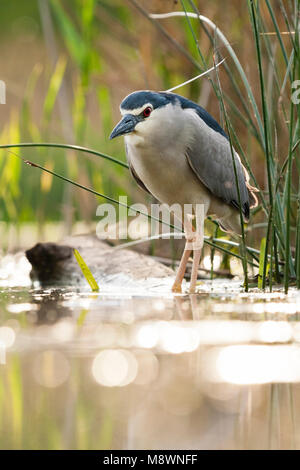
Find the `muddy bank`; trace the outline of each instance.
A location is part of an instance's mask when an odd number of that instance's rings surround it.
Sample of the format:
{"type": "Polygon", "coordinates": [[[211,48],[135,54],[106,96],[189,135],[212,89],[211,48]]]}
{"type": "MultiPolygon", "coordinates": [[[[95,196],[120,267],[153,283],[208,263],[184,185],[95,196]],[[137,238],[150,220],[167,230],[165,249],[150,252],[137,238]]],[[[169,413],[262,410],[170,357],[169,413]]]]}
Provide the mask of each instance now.
{"type": "Polygon", "coordinates": [[[43,285],[76,285],[86,282],[76,261],[73,254],[73,249],[76,248],[82,256],[96,279],[101,279],[109,277],[121,276],[132,279],[134,281],[141,281],[150,278],[155,278],[159,279],[174,276],[174,271],[149,256],[141,254],[131,250],[113,247],[91,235],[85,235],[83,236],[67,237],[60,244],[52,243],[38,243],[32,248],[26,251],[26,256],[32,267],[31,276],[32,280],[37,280],[43,285]]]}

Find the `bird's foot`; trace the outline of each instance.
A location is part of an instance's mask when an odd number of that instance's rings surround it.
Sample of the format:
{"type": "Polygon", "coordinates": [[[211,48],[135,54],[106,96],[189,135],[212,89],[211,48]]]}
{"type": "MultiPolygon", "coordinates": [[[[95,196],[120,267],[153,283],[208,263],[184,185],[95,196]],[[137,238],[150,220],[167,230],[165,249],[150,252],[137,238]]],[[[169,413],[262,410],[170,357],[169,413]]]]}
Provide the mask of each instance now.
{"type": "Polygon", "coordinates": [[[175,282],[172,287],[172,292],[175,293],[182,293],[182,288],[181,283],[179,283],[175,282]]]}

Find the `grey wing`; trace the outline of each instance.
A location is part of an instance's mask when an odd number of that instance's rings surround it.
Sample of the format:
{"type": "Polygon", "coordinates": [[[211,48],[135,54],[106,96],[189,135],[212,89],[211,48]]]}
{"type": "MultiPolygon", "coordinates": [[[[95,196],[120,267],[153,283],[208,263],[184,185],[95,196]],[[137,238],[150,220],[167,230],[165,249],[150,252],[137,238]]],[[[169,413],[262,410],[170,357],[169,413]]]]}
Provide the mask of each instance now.
{"type": "Polygon", "coordinates": [[[133,177],[137,183],[140,188],[151,194],[151,193],[147,188],[142,181],[138,176],[131,162],[130,161],[128,150],[128,149],[125,143],[125,146],[126,154],[130,172],[133,177]]]}
{"type": "MultiPolygon", "coordinates": [[[[210,190],[212,194],[220,198],[225,202],[239,209],[238,195],[231,150],[229,141],[224,136],[205,126],[204,130],[200,121],[199,126],[199,132],[196,132],[194,138],[186,150],[186,157],[192,169],[201,182],[210,190]]],[[[249,195],[247,185],[247,173],[240,160],[238,155],[234,150],[234,156],[243,214],[248,220],[250,207],[249,200],[249,195]]]]}

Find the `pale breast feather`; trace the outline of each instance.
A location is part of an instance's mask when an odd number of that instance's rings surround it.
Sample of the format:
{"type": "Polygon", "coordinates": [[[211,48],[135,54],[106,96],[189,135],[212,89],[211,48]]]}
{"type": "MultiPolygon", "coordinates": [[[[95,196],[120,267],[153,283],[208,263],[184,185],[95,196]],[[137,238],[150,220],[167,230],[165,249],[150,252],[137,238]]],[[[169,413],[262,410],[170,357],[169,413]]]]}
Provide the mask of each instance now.
{"type": "Polygon", "coordinates": [[[143,182],[139,177],[136,172],[130,160],[129,152],[128,147],[125,142],[125,149],[128,163],[130,172],[132,176],[135,180],[139,187],[147,192],[152,195],[152,194],[147,188],[143,182]]]}

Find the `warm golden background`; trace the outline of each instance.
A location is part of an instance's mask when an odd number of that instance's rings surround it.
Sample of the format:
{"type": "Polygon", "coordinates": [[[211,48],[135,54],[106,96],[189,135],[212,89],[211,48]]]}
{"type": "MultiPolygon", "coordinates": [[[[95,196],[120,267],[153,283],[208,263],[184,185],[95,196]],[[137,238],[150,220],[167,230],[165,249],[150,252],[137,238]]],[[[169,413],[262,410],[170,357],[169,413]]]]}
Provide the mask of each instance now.
{"type": "MultiPolygon", "coordinates": [[[[125,95],[136,89],[166,89],[190,78],[205,69],[186,18],[173,18],[152,23],[146,15],[150,12],[158,13],[182,10],[182,2],[170,0],[86,0],[41,0],[11,1],[1,6],[1,53],[0,60],[1,80],[5,81],[7,89],[6,105],[0,105],[1,144],[24,142],[60,142],[86,146],[125,160],[122,139],[109,142],[108,137],[113,126],[119,118],[119,103],[125,95]]],[[[75,222],[82,221],[89,226],[96,218],[96,207],[102,200],[29,167],[7,151],[0,151],[0,214],[3,249],[29,245],[33,238],[58,239],[62,233],[72,231],[75,222]],[[50,230],[48,225],[53,222],[61,222],[60,229],[50,230]]],[[[136,185],[127,171],[99,158],[76,152],[47,148],[15,150],[24,157],[37,162],[108,195],[116,197],[120,194],[128,194],[130,203],[147,201],[147,197],[136,185]]],[[[275,160],[283,162],[288,153],[289,138],[286,123],[288,117],[283,115],[281,104],[290,102],[290,86],[288,82],[281,96],[280,89],[286,73],[286,67],[280,46],[266,2],[260,1],[261,30],[271,34],[265,35],[261,33],[264,74],[275,160]]],[[[261,102],[256,50],[247,2],[235,0],[229,2],[196,0],[195,4],[200,13],[211,19],[223,32],[234,49],[248,78],[260,111],[261,102]]],[[[228,112],[236,133],[261,188],[267,189],[265,156],[261,146],[251,131],[248,117],[241,103],[242,96],[250,113],[253,123],[257,126],[244,86],[226,49],[219,41],[216,47],[225,60],[232,77],[221,66],[220,77],[228,112]]],[[[177,91],[202,105],[218,120],[222,122],[219,103],[208,78],[203,78],[177,91]]],[[[284,12],[290,16],[292,2],[283,3],[278,0],[270,1],[288,57],[291,52],[291,39],[287,32],[284,12]]],[[[197,20],[190,20],[208,67],[213,64],[213,45],[197,20]]],[[[263,235],[260,225],[254,233],[258,242],[263,235]]],[[[255,219],[256,225],[266,221],[260,213],[255,219]]],[[[192,12],[190,4],[186,1],[186,8],[192,12]]]]}

